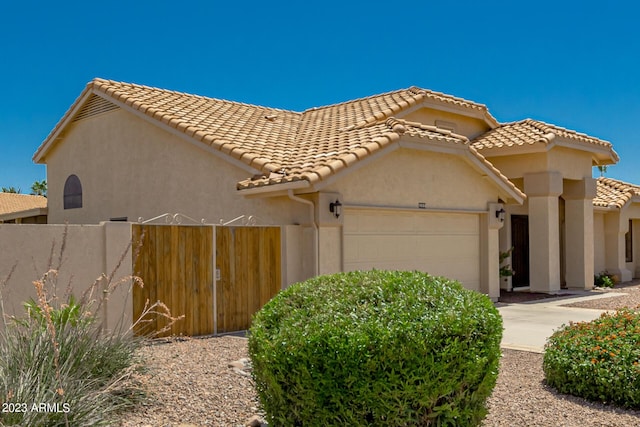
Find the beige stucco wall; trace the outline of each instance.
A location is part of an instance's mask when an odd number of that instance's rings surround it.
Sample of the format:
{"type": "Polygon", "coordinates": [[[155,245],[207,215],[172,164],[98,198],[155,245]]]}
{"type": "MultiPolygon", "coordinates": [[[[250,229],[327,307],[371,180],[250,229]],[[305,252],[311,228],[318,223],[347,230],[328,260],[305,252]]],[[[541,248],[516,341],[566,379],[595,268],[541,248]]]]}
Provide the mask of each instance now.
{"type": "Polygon", "coordinates": [[[594,211],[594,273],[598,274],[606,269],[605,260],[605,225],[604,221],[605,213],[600,211],[594,211]]]}
{"type": "Polygon", "coordinates": [[[487,210],[487,202],[499,200],[498,190],[492,182],[483,178],[459,155],[419,151],[401,148],[383,157],[371,162],[327,188],[327,192],[341,193],[345,204],[358,204],[417,208],[420,202],[424,202],[427,209],[468,209],[487,210]]]}
{"type": "Polygon", "coordinates": [[[137,221],[139,216],[147,219],[166,213],[182,213],[197,220],[205,219],[207,223],[218,223],[220,219],[228,221],[241,215],[257,217],[258,224],[277,225],[309,222],[307,208],[284,197],[265,199],[257,198],[247,199],[237,195],[236,183],[251,176],[251,172],[244,170],[209,152],[124,110],[119,109],[73,123],[65,133],[64,138],[46,157],[49,192],[49,223],[95,223],[118,217],[126,217],[131,221],[137,221]],[[71,174],[77,174],[83,186],[83,208],[63,210],[63,189],[66,178],[71,174]]]}
{"type": "MultiPolygon", "coordinates": [[[[69,287],[78,299],[104,273],[108,275],[113,272],[116,280],[132,275],[130,257],[114,271],[131,238],[130,226],[125,224],[81,225],[70,225],[67,229],[66,241],[64,237],[65,225],[22,225],[4,224],[0,226],[0,283],[4,282],[13,268],[10,279],[1,290],[4,307],[8,314],[20,315],[24,313],[22,303],[32,297],[37,298],[33,281],[38,280],[51,268],[55,268],[59,265],[61,244],[65,241],[65,247],[56,280],[49,283],[56,284],[55,294],[62,299],[69,287]]],[[[126,325],[130,325],[132,309],[129,294],[130,287],[126,281],[110,295],[106,313],[102,310],[97,314],[102,317],[106,315],[108,328],[114,328],[121,321],[126,325]]],[[[100,298],[104,281],[95,292],[94,298],[100,298]]],[[[53,296],[54,292],[53,288],[49,287],[49,295],[53,296]]]]}
{"type": "Polygon", "coordinates": [[[411,112],[405,116],[399,115],[402,119],[413,122],[417,122],[429,125],[442,125],[441,122],[447,122],[455,125],[454,133],[467,136],[470,140],[490,129],[484,120],[473,118],[459,114],[434,109],[425,107],[411,112]]]}
{"type": "Polygon", "coordinates": [[[592,176],[592,165],[591,154],[587,152],[577,150],[573,150],[563,147],[553,147],[550,151],[502,156],[491,156],[490,150],[479,151],[497,168],[506,176],[510,179],[517,178],[522,178],[525,174],[552,171],[556,171],[561,173],[564,179],[580,179],[592,176]]]}

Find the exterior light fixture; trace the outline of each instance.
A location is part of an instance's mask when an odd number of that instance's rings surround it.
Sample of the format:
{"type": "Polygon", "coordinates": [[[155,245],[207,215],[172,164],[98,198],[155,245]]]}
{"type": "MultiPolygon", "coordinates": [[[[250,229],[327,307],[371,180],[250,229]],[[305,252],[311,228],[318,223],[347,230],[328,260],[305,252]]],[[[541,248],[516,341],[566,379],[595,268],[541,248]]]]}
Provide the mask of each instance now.
{"type": "Polygon", "coordinates": [[[495,215],[497,219],[499,219],[500,222],[504,222],[505,218],[505,214],[506,212],[503,207],[502,209],[496,210],[495,215]]]}
{"type": "Polygon", "coordinates": [[[329,209],[331,213],[333,213],[336,218],[337,218],[341,215],[341,211],[342,203],[338,200],[334,201],[336,202],[331,202],[329,206],[329,209]]]}

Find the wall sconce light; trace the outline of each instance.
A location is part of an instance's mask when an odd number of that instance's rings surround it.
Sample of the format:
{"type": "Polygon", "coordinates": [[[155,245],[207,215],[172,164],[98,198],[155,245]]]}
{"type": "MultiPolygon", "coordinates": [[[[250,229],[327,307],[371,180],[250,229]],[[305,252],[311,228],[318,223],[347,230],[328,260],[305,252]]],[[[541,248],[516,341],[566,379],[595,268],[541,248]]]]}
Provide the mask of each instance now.
{"type": "Polygon", "coordinates": [[[329,206],[330,212],[333,213],[336,218],[337,218],[341,215],[341,211],[342,203],[338,200],[334,201],[336,202],[331,202],[329,206]]]}
{"type": "Polygon", "coordinates": [[[504,222],[505,218],[505,214],[506,212],[503,207],[502,209],[496,210],[495,215],[497,219],[499,219],[500,222],[504,222]]]}

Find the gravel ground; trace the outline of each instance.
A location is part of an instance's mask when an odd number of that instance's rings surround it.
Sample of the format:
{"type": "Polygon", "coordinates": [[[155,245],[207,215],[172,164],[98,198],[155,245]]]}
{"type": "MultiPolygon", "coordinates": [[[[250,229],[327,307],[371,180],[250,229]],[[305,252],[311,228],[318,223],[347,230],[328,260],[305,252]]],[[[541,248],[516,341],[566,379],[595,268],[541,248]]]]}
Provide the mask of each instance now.
{"type": "MultiPolygon", "coordinates": [[[[148,390],[148,399],[133,411],[122,415],[121,426],[243,426],[253,415],[260,415],[258,400],[247,372],[240,362],[237,367],[229,367],[230,363],[247,357],[247,341],[242,338],[227,336],[211,338],[197,338],[162,342],[144,347],[140,353],[148,361],[149,372],[142,378],[148,390]]],[[[504,349],[496,388],[488,401],[489,413],[482,426],[640,426],[640,411],[632,411],[586,401],[580,398],[559,394],[544,384],[541,354],[504,349]]],[[[585,308],[614,309],[626,306],[635,307],[640,305],[640,283],[601,292],[622,293],[627,295],[566,304],[585,308]]]]}
{"type": "Polygon", "coordinates": [[[607,310],[616,310],[624,307],[635,308],[640,306],[640,281],[636,280],[636,281],[623,285],[618,285],[614,288],[606,288],[598,289],[594,292],[611,295],[611,297],[605,298],[592,299],[585,301],[573,303],[568,302],[565,306],[607,310]]]}

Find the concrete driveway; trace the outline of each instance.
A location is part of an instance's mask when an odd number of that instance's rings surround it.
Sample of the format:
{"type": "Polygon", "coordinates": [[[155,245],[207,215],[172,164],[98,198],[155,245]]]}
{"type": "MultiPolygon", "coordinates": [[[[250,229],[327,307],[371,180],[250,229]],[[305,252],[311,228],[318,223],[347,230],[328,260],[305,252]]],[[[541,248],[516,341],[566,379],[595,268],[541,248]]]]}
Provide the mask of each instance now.
{"type": "Polygon", "coordinates": [[[496,305],[503,318],[504,329],[501,347],[509,349],[522,350],[542,353],[547,339],[559,327],[570,322],[590,321],[600,316],[603,310],[568,307],[562,307],[562,305],[589,299],[613,297],[624,294],[597,294],[597,295],[554,298],[521,303],[505,304],[500,302],[496,305]]]}

